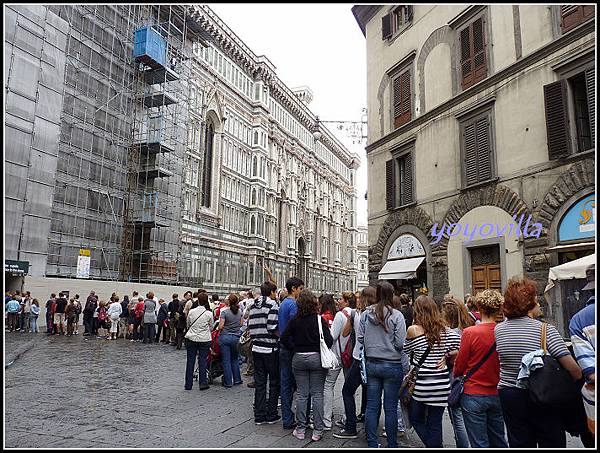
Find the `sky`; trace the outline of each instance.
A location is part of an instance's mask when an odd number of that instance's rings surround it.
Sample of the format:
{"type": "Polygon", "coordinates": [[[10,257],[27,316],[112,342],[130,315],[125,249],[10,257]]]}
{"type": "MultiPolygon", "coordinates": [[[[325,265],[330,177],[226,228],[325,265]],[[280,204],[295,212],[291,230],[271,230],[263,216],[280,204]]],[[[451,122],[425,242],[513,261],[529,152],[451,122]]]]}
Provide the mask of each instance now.
{"type": "MultiPolygon", "coordinates": [[[[257,56],[264,55],[275,65],[278,77],[289,87],[307,86],[313,91],[313,100],[309,107],[323,121],[361,121],[362,108],[366,108],[366,41],[351,11],[352,4],[207,4],[257,56]]],[[[356,186],[357,202],[357,225],[367,225],[367,203],[364,197],[367,189],[367,181],[365,143],[355,145],[345,131],[336,129],[335,125],[330,125],[329,129],[350,151],[359,154],[362,166],[357,170],[356,186]]]]}

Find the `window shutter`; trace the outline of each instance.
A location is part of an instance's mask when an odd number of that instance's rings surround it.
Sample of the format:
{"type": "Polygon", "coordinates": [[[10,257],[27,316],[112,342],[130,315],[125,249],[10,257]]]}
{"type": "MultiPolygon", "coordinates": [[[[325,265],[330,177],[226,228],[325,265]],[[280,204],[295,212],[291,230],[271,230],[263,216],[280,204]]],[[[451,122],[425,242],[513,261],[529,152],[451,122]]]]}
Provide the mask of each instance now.
{"type": "Polygon", "coordinates": [[[471,84],[473,76],[472,60],[471,55],[471,25],[462,30],[460,34],[461,60],[461,77],[462,87],[465,88],[471,84]]]}
{"type": "Polygon", "coordinates": [[[477,159],[478,175],[478,182],[486,181],[492,178],[492,161],[490,129],[490,120],[488,116],[476,122],[477,159]]]}
{"type": "Polygon", "coordinates": [[[564,79],[544,86],[544,100],[547,131],[547,137],[549,153],[549,159],[553,160],[562,157],[568,156],[571,151],[571,147],[569,131],[568,109],[567,100],[567,81],[564,79]]]}
{"type": "Polygon", "coordinates": [[[382,19],[382,39],[384,40],[388,38],[392,35],[392,14],[386,14],[382,19]]]}
{"type": "Polygon", "coordinates": [[[394,159],[386,161],[386,207],[388,211],[396,207],[395,193],[396,191],[395,176],[395,163],[394,159]]]}
{"type": "Polygon", "coordinates": [[[586,69],[585,73],[587,96],[588,111],[589,113],[590,127],[592,143],[593,148],[595,144],[595,80],[595,68],[591,68],[587,70],[586,69]]]}
{"type": "MultiPolygon", "coordinates": [[[[412,22],[413,16],[413,5],[407,5],[405,6],[407,9],[407,16],[408,22],[412,22]]],[[[593,10],[593,7],[592,8],[593,10]]]]}
{"type": "Polygon", "coordinates": [[[485,22],[483,18],[480,18],[473,22],[472,27],[473,32],[472,34],[473,48],[472,55],[473,77],[472,83],[476,83],[484,79],[487,75],[486,53],[485,32],[485,22]]]}
{"type": "Polygon", "coordinates": [[[402,205],[410,204],[413,200],[412,191],[412,155],[409,153],[403,157],[403,165],[402,172],[403,170],[402,185],[402,205]]]}
{"type": "Polygon", "coordinates": [[[579,5],[561,5],[561,28],[563,32],[568,30],[580,24],[583,20],[583,6],[579,5]]]}
{"type": "Polygon", "coordinates": [[[463,134],[464,152],[464,162],[466,186],[472,185],[478,183],[477,158],[477,144],[476,123],[473,122],[464,126],[463,134]]]}
{"type": "Polygon", "coordinates": [[[411,119],[411,82],[410,71],[406,71],[394,80],[394,126],[398,127],[410,121],[411,119]]]}

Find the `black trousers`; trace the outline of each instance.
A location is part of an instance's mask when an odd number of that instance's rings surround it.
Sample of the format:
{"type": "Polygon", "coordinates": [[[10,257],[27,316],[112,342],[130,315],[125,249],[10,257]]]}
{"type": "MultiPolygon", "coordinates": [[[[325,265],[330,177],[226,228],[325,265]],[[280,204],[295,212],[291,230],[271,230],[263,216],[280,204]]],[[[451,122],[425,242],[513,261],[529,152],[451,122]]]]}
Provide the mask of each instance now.
{"type": "Polygon", "coordinates": [[[253,352],[254,364],[255,397],[254,402],[254,416],[256,421],[262,421],[271,420],[277,417],[277,408],[280,391],[279,350],[268,354],[253,352]],[[269,390],[267,398],[267,378],[269,382],[269,390]]]}
{"type": "Polygon", "coordinates": [[[163,334],[163,342],[167,342],[167,340],[169,336],[169,328],[164,326],[162,321],[157,322],[157,332],[155,341],[158,343],[160,339],[161,331],[163,334]]]}
{"type": "Polygon", "coordinates": [[[509,448],[530,448],[543,447],[566,448],[566,437],[563,416],[561,411],[538,406],[531,401],[528,390],[516,388],[500,388],[499,394],[504,420],[507,429],[509,448]]]}

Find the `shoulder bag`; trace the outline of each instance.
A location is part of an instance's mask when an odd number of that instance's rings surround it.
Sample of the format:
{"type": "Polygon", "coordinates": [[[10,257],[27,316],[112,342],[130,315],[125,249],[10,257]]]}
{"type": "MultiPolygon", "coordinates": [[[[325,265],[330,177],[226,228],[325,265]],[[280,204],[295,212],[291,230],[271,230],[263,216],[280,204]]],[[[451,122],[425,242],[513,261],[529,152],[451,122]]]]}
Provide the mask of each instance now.
{"type": "Polygon", "coordinates": [[[542,323],[541,334],[541,348],[544,353],[542,359],[544,366],[530,372],[529,383],[529,394],[532,402],[542,406],[559,408],[570,405],[574,399],[581,398],[581,393],[575,382],[568,371],[563,368],[558,361],[547,352],[547,323],[542,323]]]}
{"type": "Polygon", "coordinates": [[[323,368],[328,369],[333,369],[339,367],[339,363],[335,355],[327,345],[324,339],[321,319],[320,315],[316,315],[319,332],[320,340],[320,352],[321,364],[323,368]]]}
{"type": "Polygon", "coordinates": [[[462,395],[464,391],[464,383],[482,366],[493,353],[496,349],[496,343],[494,342],[484,357],[465,375],[457,377],[452,380],[451,385],[450,393],[448,397],[448,406],[451,408],[456,408],[460,407],[460,402],[462,395]]]}
{"type": "Polygon", "coordinates": [[[403,404],[407,405],[409,404],[413,394],[420,367],[422,366],[425,361],[431,350],[431,346],[428,346],[424,353],[419,361],[418,365],[412,367],[409,371],[404,378],[399,391],[399,398],[403,404]]]}
{"type": "Polygon", "coordinates": [[[201,318],[203,314],[207,312],[209,310],[205,310],[195,319],[187,329],[187,331],[185,337],[185,338],[189,340],[189,339],[187,336],[190,331],[192,327],[196,322],[197,321],[201,318]]]}

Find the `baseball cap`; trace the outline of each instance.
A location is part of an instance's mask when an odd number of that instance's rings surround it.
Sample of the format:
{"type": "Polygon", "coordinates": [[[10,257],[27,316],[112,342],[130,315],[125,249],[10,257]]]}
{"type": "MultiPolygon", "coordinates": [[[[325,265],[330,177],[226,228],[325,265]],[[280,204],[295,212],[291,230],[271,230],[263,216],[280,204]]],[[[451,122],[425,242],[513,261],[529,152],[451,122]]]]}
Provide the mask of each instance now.
{"type": "Polygon", "coordinates": [[[586,278],[588,283],[582,288],[582,291],[589,290],[595,290],[595,264],[591,264],[586,270],[586,278]]]}

